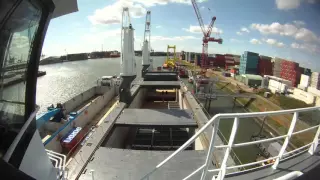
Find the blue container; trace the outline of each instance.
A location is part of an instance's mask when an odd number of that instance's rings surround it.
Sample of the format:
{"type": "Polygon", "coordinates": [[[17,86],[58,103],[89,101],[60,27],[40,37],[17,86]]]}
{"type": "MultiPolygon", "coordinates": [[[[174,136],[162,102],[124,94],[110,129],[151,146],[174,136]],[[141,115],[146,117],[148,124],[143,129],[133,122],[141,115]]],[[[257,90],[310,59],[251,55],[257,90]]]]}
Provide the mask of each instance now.
{"type": "Polygon", "coordinates": [[[259,54],[254,52],[246,51],[245,50],[244,55],[248,56],[252,55],[259,56],[259,54]]]}

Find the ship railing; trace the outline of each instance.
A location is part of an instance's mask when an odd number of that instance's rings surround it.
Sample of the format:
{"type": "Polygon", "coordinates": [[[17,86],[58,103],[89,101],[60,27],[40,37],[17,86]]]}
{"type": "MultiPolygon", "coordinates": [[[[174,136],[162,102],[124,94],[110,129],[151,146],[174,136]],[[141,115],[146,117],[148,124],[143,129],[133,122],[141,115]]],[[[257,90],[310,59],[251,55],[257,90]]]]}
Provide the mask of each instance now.
{"type": "MultiPolygon", "coordinates": [[[[202,110],[208,119],[211,119],[212,117],[208,111],[206,109],[201,103],[199,99],[198,98],[194,96],[194,98],[202,109],[202,110]]],[[[241,165],[242,163],[240,159],[234,151],[233,148],[230,153],[232,154],[230,154],[232,158],[236,163],[236,164],[241,165]]],[[[220,130],[219,128],[217,133],[223,142],[224,143],[228,143],[227,139],[226,138],[220,130]]],[[[245,169],[243,168],[239,168],[240,170],[245,169]]]]}
{"type": "Polygon", "coordinates": [[[57,179],[65,180],[66,178],[66,172],[65,168],[66,164],[66,156],[63,154],[62,154],[49,150],[46,149],[46,151],[48,155],[50,160],[53,161],[54,167],[56,168],[57,172],[57,179]]]}
{"type": "Polygon", "coordinates": [[[208,172],[214,172],[211,179],[216,179],[220,180],[224,178],[228,170],[232,169],[249,167],[255,165],[268,162],[272,160],[275,160],[271,167],[276,170],[280,162],[280,161],[288,159],[294,156],[298,155],[307,151],[310,155],[314,154],[319,142],[320,126],[319,124],[305,129],[294,132],[297,120],[298,122],[299,113],[306,112],[310,112],[320,110],[320,107],[311,107],[307,108],[293,109],[288,110],[274,111],[264,112],[242,113],[232,113],[218,114],[214,116],[197,132],[186,142],[179,148],[164,160],[158,164],[155,168],[143,177],[142,179],[149,179],[150,176],[178,154],[188,147],[208,128],[213,126],[212,131],[212,135],[207,155],[204,164],[194,171],[188,175],[183,179],[188,179],[200,171],[202,171],[201,180],[206,179],[208,172]],[[246,118],[252,118],[269,116],[276,115],[282,115],[285,114],[294,114],[288,130],[286,134],[275,137],[255,141],[240,143],[233,143],[236,136],[240,120],[248,120],[246,118]],[[278,155],[262,160],[244,164],[231,166],[227,166],[227,160],[231,152],[232,148],[241,147],[274,141],[284,139],[284,140],[280,149],[278,155]],[[217,136],[218,132],[219,123],[221,119],[232,120],[233,118],[233,124],[230,135],[229,140],[227,145],[223,145],[215,146],[215,140],[217,136]],[[313,140],[309,143],[293,150],[286,152],[291,136],[306,132],[316,130],[313,140]],[[209,167],[212,163],[212,157],[214,150],[219,148],[225,148],[224,157],[219,168],[213,169],[209,169],[209,167]]]}

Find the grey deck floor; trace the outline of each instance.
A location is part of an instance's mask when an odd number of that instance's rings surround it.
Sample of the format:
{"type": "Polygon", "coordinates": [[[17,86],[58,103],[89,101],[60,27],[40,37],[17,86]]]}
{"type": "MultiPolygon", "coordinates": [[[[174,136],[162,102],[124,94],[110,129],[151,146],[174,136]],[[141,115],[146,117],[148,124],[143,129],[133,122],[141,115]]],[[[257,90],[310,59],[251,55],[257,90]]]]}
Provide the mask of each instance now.
{"type": "MultiPolygon", "coordinates": [[[[172,153],[172,151],[141,151],[137,150],[115,149],[100,147],[96,152],[92,161],[87,165],[86,169],[87,169],[86,173],[81,175],[79,179],[82,180],[91,180],[92,177],[89,171],[94,170],[94,179],[97,180],[106,179],[104,180],[114,179],[137,180],[141,179],[144,175],[151,171],[154,167],[172,153]]],[[[182,179],[188,175],[199,167],[204,164],[206,155],[206,151],[184,151],[155,172],[150,178],[151,179],[159,180],[172,179],[182,179]]],[[[201,172],[199,172],[191,179],[199,179],[201,175],[201,172]]],[[[213,168],[212,166],[209,168],[213,168]]]]}
{"type": "Polygon", "coordinates": [[[136,85],[147,86],[157,86],[161,87],[162,86],[167,86],[165,87],[170,86],[180,88],[180,81],[136,81],[132,83],[136,85]]]}
{"type": "MultiPolygon", "coordinates": [[[[246,173],[242,173],[241,175],[234,176],[230,176],[225,179],[230,180],[239,180],[254,179],[265,180],[277,178],[286,174],[293,171],[300,171],[304,173],[305,173],[316,167],[320,165],[320,155],[319,151],[320,149],[318,146],[317,151],[314,155],[311,156],[308,152],[306,152],[298,156],[295,158],[289,159],[280,163],[277,168],[278,169],[272,169],[272,167],[264,167],[259,170],[254,171],[246,173]]],[[[312,177],[312,179],[320,179],[320,177],[312,177]]]]}
{"type": "Polygon", "coordinates": [[[182,127],[197,127],[197,123],[196,122],[192,117],[191,111],[186,110],[174,109],[124,109],[120,116],[116,121],[116,125],[121,126],[146,126],[150,127],[157,126],[168,126],[173,127],[171,126],[182,127]]]}

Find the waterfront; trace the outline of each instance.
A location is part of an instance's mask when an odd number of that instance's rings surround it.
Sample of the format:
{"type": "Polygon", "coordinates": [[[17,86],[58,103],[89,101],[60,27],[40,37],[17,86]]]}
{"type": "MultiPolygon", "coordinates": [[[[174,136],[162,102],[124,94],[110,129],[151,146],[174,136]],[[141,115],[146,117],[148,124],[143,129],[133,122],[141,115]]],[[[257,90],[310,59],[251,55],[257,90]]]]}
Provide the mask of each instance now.
{"type": "MultiPolygon", "coordinates": [[[[49,105],[64,102],[79,94],[93,86],[96,85],[98,78],[107,75],[119,75],[120,71],[120,58],[104,58],[100,59],[91,59],[84,61],[77,61],[60,63],[47,65],[43,65],[39,66],[39,71],[46,71],[46,75],[38,78],[37,83],[37,97],[36,102],[40,107],[39,113],[44,112],[49,105]]],[[[6,88],[5,87],[4,95],[5,99],[9,99],[15,101],[22,101],[24,90],[24,83],[19,83],[6,88]]],[[[161,66],[165,58],[166,57],[153,57],[154,61],[154,67],[161,66]]],[[[141,70],[141,57],[136,57],[137,71],[140,72],[141,70]]]]}
{"type": "MultiPolygon", "coordinates": [[[[67,101],[68,100],[93,86],[97,84],[97,79],[105,75],[119,75],[120,69],[120,58],[106,58],[102,59],[92,59],[85,61],[64,62],[64,63],[45,65],[39,67],[39,70],[48,72],[45,76],[38,78],[37,87],[37,104],[40,105],[40,112],[44,112],[49,105],[67,101]]],[[[259,133],[260,126],[251,119],[247,119],[245,120],[241,120],[235,142],[243,142],[250,141],[251,135],[259,133]]],[[[211,116],[217,113],[240,112],[244,112],[244,109],[240,105],[236,105],[233,109],[233,98],[219,98],[212,102],[210,112],[211,116]]],[[[235,149],[236,154],[237,154],[242,162],[246,162],[255,161],[256,155],[260,150],[254,145],[248,147],[235,149]]],[[[8,98],[18,100],[23,95],[18,93],[23,87],[23,82],[9,87],[5,92],[8,98]]],[[[228,120],[222,120],[220,123],[220,130],[228,140],[232,125],[232,121],[228,120]]],[[[154,67],[161,66],[165,58],[166,57],[154,57],[154,67]]],[[[137,72],[140,72],[141,68],[141,57],[136,57],[137,68],[137,72]]]]}

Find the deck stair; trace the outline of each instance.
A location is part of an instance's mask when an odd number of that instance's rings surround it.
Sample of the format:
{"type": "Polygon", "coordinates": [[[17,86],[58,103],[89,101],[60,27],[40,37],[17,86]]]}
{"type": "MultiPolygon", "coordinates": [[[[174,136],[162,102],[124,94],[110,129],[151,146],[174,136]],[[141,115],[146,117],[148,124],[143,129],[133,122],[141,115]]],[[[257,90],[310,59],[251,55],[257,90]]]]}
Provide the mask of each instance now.
{"type": "Polygon", "coordinates": [[[180,106],[178,102],[174,101],[169,101],[168,104],[168,109],[180,109],[180,106]]]}

